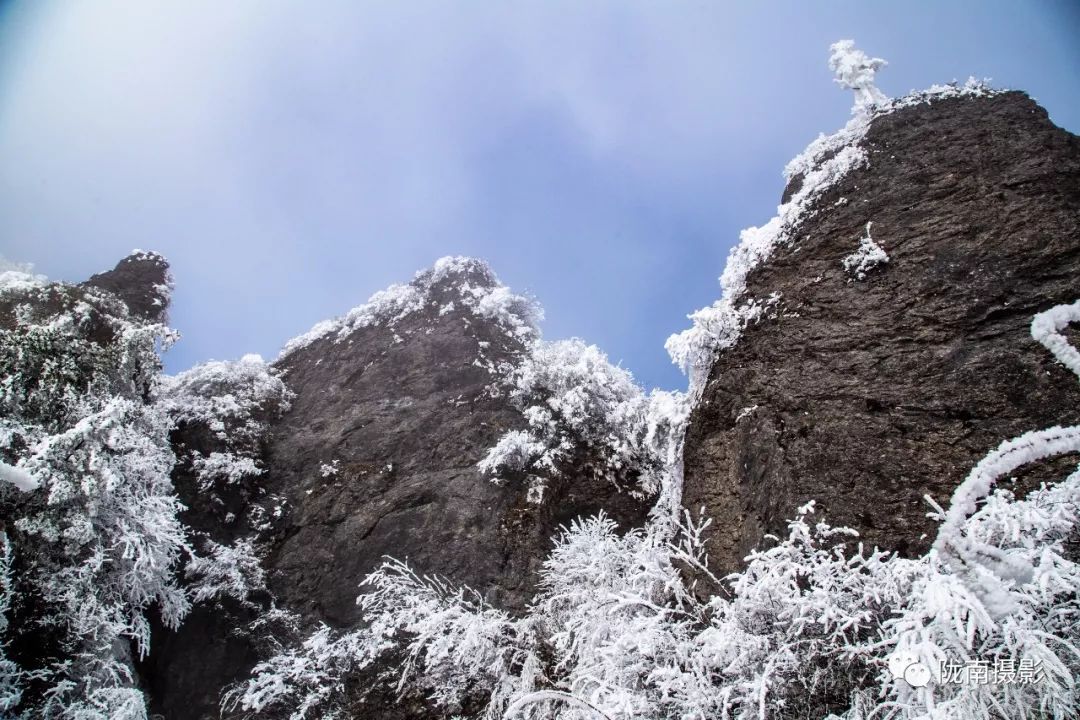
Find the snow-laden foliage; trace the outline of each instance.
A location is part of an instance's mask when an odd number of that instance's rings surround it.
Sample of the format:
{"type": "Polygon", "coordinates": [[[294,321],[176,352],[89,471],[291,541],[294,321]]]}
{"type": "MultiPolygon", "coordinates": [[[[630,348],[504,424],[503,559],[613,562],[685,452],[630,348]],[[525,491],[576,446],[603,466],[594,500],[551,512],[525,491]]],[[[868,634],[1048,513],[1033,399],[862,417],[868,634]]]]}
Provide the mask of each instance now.
{"type": "MultiPolygon", "coordinates": [[[[447,714],[534,720],[677,720],[793,718],[971,720],[1020,717],[1071,718],[1080,710],[1080,567],[1067,545],[1080,531],[1080,469],[1019,499],[992,484],[1027,462],[1080,450],[1079,428],[1054,428],[1007,441],[980,461],[956,491],[947,513],[930,501],[942,528],[930,552],[913,560],[862,547],[855,531],[812,522],[813,502],[800,509],[786,536],[748,556],[746,569],[721,580],[709,573],[702,537],[708,525],[658,512],[646,527],[619,534],[615,523],[603,516],[577,520],[561,534],[543,568],[540,590],[525,617],[515,619],[487,606],[470,589],[452,589],[442,580],[418,576],[405,564],[390,560],[365,580],[376,590],[360,597],[367,625],[343,636],[322,627],[305,642],[261,663],[251,680],[233,690],[232,702],[252,712],[292,710],[294,718],[329,716],[350,708],[349,678],[378,661],[398,664],[397,691],[403,695],[422,695],[447,714]]],[[[1073,357],[1059,330],[1076,319],[1077,305],[1053,308],[1032,321],[1032,335],[1066,363],[1073,357]]],[[[532,455],[527,439],[506,443],[520,458],[532,455]]]]}
{"type": "MultiPolygon", "coordinates": [[[[989,540],[965,529],[967,518],[973,515],[1001,478],[1006,477],[1022,466],[1051,457],[1080,452],[1080,426],[1056,427],[1030,432],[1003,442],[979,462],[956,490],[934,546],[935,550],[980,602],[989,617],[996,619],[1012,615],[1017,611],[1016,600],[1009,593],[1009,585],[1031,583],[1043,565],[1034,557],[1005,553],[996,545],[997,534],[991,532],[989,540]]],[[[1058,305],[1035,316],[1031,324],[1031,336],[1045,347],[1080,379],[1080,354],[1060,332],[1069,323],[1080,321],[1080,301],[1067,305],[1058,305]]],[[[1062,499],[1066,507],[1075,506],[1075,497],[1065,495],[1062,499]]]]}
{"type": "Polygon", "coordinates": [[[1069,323],[1080,323],[1080,299],[1070,305],[1062,305],[1056,306],[1036,316],[1032,321],[1031,332],[1034,339],[1045,346],[1054,354],[1055,358],[1076,375],[1080,377],[1080,350],[1071,345],[1061,332],[1069,323]]]}
{"type": "Polygon", "coordinates": [[[14,591],[14,586],[11,569],[12,554],[11,547],[6,532],[0,531],[0,713],[7,714],[18,706],[22,696],[23,673],[16,664],[7,657],[8,641],[7,635],[9,626],[8,615],[11,609],[14,591]]]}
{"type": "Polygon", "coordinates": [[[169,420],[150,403],[160,369],[156,346],[170,342],[174,335],[164,326],[133,321],[122,302],[98,290],[21,281],[0,290],[9,311],[0,335],[0,460],[33,482],[0,483],[0,514],[4,519],[15,575],[7,575],[7,640],[11,660],[20,664],[21,698],[6,688],[4,696],[13,717],[145,718],[143,697],[132,681],[132,658],[147,653],[150,637],[146,613],[154,607],[166,624],[177,626],[190,605],[172,574],[187,545],[169,475],[175,460],[168,442],[169,420]]]}
{"type": "Polygon", "coordinates": [[[859,241],[859,246],[857,250],[843,259],[842,264],[846,272],[854,276],[856,280],[864,280],[868,272],[881,265],[889,262],[889,257],[883,248],[874,241],[870,233],[872,222],[868,222],[865,229],[865,235],[859,241]]]}
{"type": "Polygon", "coordinates": [[[201,489],[207,490],[217,484],[231,484],[262,474],[257,455],[268,427],[267,422],[269,418],[288,409],[292,394],[278,376],[256,355],[246,355],[238,362],[212,361],[198,365],[176,376],[163,378],[158,403],[175,425],[200,424],[208,429],[224,448],[203,454],[196,449],[188,449],[201,489]]]}
{"type": "Polygon", "coordinates": [[[508,380],[510,399],[519,407],[528,429],[506,432],[478,465],[479,469],[499,482],[509,476],[522,476],[528,479],[531,500],[541,501],[545,479],[558,476],[569,463],[576,473],[591,473],[594,477],[652,495],[660,490],[687,411],[683,394],[656,391],[647,395],[624,368],[612,365],[602,351],[577,339],[553,342],[537,341],[531,344],[520,363],[511,371],[508,380]]]}
{"type": "Polygon", "coordinates": [[[495,321],[511,335],[522,341],[529,341],[539,336],[537,324],[542,318],[542,312],[537,304],[528,297],[515,294],[501,284],[486,263],[472,258],[449,256],[438,260],[432,268],[418,273],[411,283],[393,285],[372,295],[366,303],[353,309],[341,318],[320,322],[308,332],[288,342],[279,356],[280,360],[322,338],[333,337],[335,342],[340,342],[359,329],[374,325],[392,327],[403,318],[430,308],[440,316],[459,308],[477,317],[495,321]]]}
{"type": "Polygon", "coordinates": [[[33,265],[28,263],[19,263],[11,262],[0,255],[0,295],[8,293],[19,293],[38,288],[45,284],[48,280],[45,276],[33,273],[33,265]]]}
{"type": "Polygon", "coordinates": [[[269,421],[288,409],[293,393],[259,355],[246,355],[239,361],[210,361],[162,381],[156,406],[167,415],[174,429],[198,442],[177,447],[181,467],[192,474],[195,487],[188,491],[200,496],[197,502],[202,511],[216,514],[223,527],[244,525],[230,508],[243,515],[252,536],[232,539],[232,531],[225,531],[220,539],[188,529],[193,552],[184,569],[187,591],[193,602],[212,602],[228,597],[245,603],[253,592],[265,590],[265,575],[259,560],[262,551],[255,538],[265,526],[265,508],[256,502],[265,492],[258,482],[264,471],[261,462],[263,446],[269,431],[269,421]]]}
{"type": "Polygon", "coordinates": [[[871,58],[855,47],[853,40],[841,40],[830,46],[829,68],[836,74],[834,81],[843,87],[854,91],[856,108],[868,108],[888,102],[888,98],[874,84],[876,72],[889,63],[880,58],[871,58]]]}
{"type": "Polygon", "coordinates": [[[529,623],[511,619],[506,613],[489,607],[480,596],[468,589],[453,589],[440,578],[417,575],[406,563],[390,560],[363,581],[371,590],[357,600],[372,622],[361,630],[340,634],[323,625],[294,648],[287,649],[255,667],[252,680],[228,692],[223,705],[255,713],[286,711],[290,719],[348,717],[348,702],[362,700],[363,692],[350,696],[347,679],[368,668],[385,653],[397,650],[402,658],[399,678],[392,678],[399,690],[419,687],[435,705],[452,712],[460,712],[462,702],[479,693],[492,705],[502,707],[520,686],[532,688],[543,679],[534,676],[539,670],[540,662],[529,623]]]}
{"type": "Polygon", "coordinates": [[[192,557],[185,567],[185,573],[189,581],[187,589],[193,603],[202,603],[229,596],[244,603],[253,591],[265,589],[266,585],[265,573],[252,540],[248,538],[242,538],[230,545],[223,545],[207,538],[202,541],[199,554],[192,557]]]}
{"type": "Polygon", "coordinates": [[[1063,556],[1062,539],[1076,527],[1080,472],[1062,484],[1018,502],[1001,493],[968,523],[969,531],[996,538],[1003,553],[1037,559],[1038,574],[1030,582],[1007,589],[1017,609],[996,621],[935,551],[912,561],[855,546],[856,532],[809,522],[810,505],[791,523],[789,534],[772,548],[751,554],[746,570],[727,579],[731,594],[700,601],[681,570],[689,568],[705,573],[700,527],[687,523],[673,540],[657,524],[619,536],[614,523],[602,517],[578,521],[565,531],[545,565],[542,589],[527,618],[513,620],[432,579],[419,578],[397,563],[388,564],[368,580],[379,585],[383,600],[367,604],[373,627],[338,637],[324,627],[302,645],[258,666],[255,678],[237,691],[236,701],[247,710],[292,709],[294,718],[318,717],[329,708],[341,709],[348,676],[394,651],[405,654],[397,680],[399,692],[425,695],[450,714],[487,692],[479,717],[548,720],[824,717],[956,718],[1021,717],[1038,708],[1044,717],[1069,718],[1077,711],[1079,567],[1063,556]],[[1040,683],[945,683],[939,668],[976,659],[1037,666],[1045,676],[1040,683]],[[927,664],[937,679],[917,689],[889,673],[889,661],[899,654],[927,664]]]}
{"type": "Polygon", "coordinates": [[[888,688],[900,717],[921,718],[1049,717],[1070,718],[1080,713],[1080,626],[1076,620],[1080,614],[1080,567],[1066,550],[1066,541],[1077,533],[1080,501],[1080,473],[1077,469],[1062,482],[1016,501],[1008,491],[1000,490],[991,495],[974,515],[956,529],[944,524],[937,546],[957,530],[965,539],[967,548],[978,548],[958,563],[952,547],[932,550],[918,565],[906,605],[884,623],[883,634],[895,654],[920,662],[931,671],[933,681],[925,687],[910,687],[897,678],[888,688]],[[967,677],[949,678],[949,668],[969,666],[977,661],[995,668],[1036,669],[1035,682],[981,681],[969,669],[967,677]]]}
{"type": "MultiPolygon", "coordinates": [[[[692,327],[667,339],[666,347],[672,359],[689,377],[691,398],[697,400],[717,353],[736,345],[745,328],[761,319],[767,306],[768,298],[747,297],[747,279],[751,271],[769,258],[778,248],[793,247],[801,223],[821,211],[816,202],[825,192],[854,170],[868,165],[868,156],[861,144],[874,119],[906,107],[949,98],[986,96],[994,93],[981,83],[971,79],[964,85],[937,86],[893,100],[881,99],[870,105],[856,105],[851,119],[843,129],[831,135],[821,135],[784,168],[787,183],[798,182],[798,187],[788,201],[778,207],[776,216],[763,226],[744,229],[740,234],[739,243],[731,250],[721,277],[722,295],[714,304],[690,314],[692,327]]],[[[851,65],[856,75],[859,63],[851,65]]],[[[877,59],[864,62],[872,65],[877,59]]]]}
{"type": "Polygon", "coordinates": [[[778,208],[777,215],[763,226],[744,229],[740,234],[740,242],[731,251],[720,280],[723,290],[720,301],[690,314],[693,327],[669,338],[666,347],[673,360],[690,378],[691,395],[697,398],[716,353],[735,344],[746,327],[760,319],[765,306],[763,299],[745,297],[747,278],[750,272],[773,254],[777,248],[792,244],[798,224],[815,213],[812,208],[814,201],[851,171],[867,162],[866,152],[858,145],[869,126],[868,115],[855,115],[843,130],[831,136],[820,136],[805,151],[790,162],[785,170],[786,179],[801,178],[801,184],[789,200],[778,208]]]}

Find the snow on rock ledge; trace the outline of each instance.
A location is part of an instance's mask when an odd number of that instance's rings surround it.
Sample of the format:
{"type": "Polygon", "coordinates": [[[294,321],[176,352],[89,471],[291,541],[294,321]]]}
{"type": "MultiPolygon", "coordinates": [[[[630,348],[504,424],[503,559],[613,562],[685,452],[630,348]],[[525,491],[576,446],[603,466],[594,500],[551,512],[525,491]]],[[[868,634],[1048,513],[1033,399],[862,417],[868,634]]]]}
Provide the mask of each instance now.
{"type": "Polygon", "coordinates": [[[716,354],[735,345],[746,327],[761,318],[764,300],[746,296],[747,276],[769,258],[779,247],[791,247],[800,224],[821,212],[817,200],[856,168],[867,166],[868,158],[863,142],[872,123],[877,119],[908,107],[954,97],[984,97],[998,93],[972,78],[964,85],[940,85],[893,100],[887,98],[872,85],[873,71],[885,63],[879,59],[869,59],[851,46],[844,45],[845,57],[835,61],[837,47],[848,40],[833,46],[834,55],[829,64],[838,73],[837,82],[857,92],[852,118],[843,129],[831,135],[821,135],[785,166],[784,175],[793,191],[777,209],[777,215],[763,226],[747,228],[740,233],[740,241],[731,251],[721,277],[722,295],[718,301],[689,315],[693,327],[669,337],[665,346],[674,363],[688,375],[691,398],[698,397],[716,354]]]}
{"type": "Polygon", "coordinates": [[[372,295],[366,303],[351,310],[342,317],[317,323],[311,330],[287,343],[278,358],[278,362],[318,340],[332,336],[335,342],[340,342],[359,329],[373,325],[393,326],[402,319],[437,303],[436,295],[451,294],[437,304],[440,316],[460,306],[477,317],[493,320],[523,342],[539,336],[538,324],[543,318],[542,310],[531,298],[513,293],[501,283],[487,264],[479,259],[449,255],[440,259],[429,269],[417,273],[412,283],[393,285],[372,295]]]}
{"type": "MultiPolygon", "coordinates": [[[[1030,329],[1030,319],[1050,307],[1075,300],[1078,253],[1075,210],[1080,169],[1080,141],[1051,123],[1045,111],[1020,92],[992,93],[975,85],[939,89],[888,103],[889,111],[875,112],[857,146],[867,160],[824,190],[799,223],[746,278],[741,297],[723,306],[738,311],[778,292],[783,298],[777,316],[719,347],[699,326],[703,353],[695,382],[700,393],[686,435],[684,504],[692,510],[704,505],[720,531],[710,543],[710,559],[724,571],[735,569],[764,534],[779,534],[798,505],[815,498],[830,521],[857,529],[865,543],[909,554],[927,550],[935,528],[925,517],[923,495],[944,504],[979,456],[1027,429],[1080,424],[1078,392],[1071,375],[1031,337],[1042,338],[1065,354],[1064,309],[1044,316],[1030,329]],[[861,238],[887,241],[889,264],[870,271],[863,282],[850,281],[870,252],[844,264],[861,238]],[[740,419],[742,408],[759,407],[740,419]]],[[[1026,467],[1014,488],[1018,496],[1039,483],[1052,469],[1026,467]]],[[[799,172],[815,172],[810,160],[792,174],[792,198],[798,198],[799,172]]]]}

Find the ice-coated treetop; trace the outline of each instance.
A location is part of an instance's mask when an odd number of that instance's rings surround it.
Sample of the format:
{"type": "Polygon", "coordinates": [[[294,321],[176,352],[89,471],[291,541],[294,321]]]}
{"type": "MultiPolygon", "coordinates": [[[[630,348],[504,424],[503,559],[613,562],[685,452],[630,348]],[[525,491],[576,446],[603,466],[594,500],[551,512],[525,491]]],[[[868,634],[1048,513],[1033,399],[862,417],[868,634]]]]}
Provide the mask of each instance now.
{"type": "Polygon", "coordinates": [[[855,91],[855,109],[868,108],[886,103],[890,99],[875,86],[874,79],[876,72],[888,64],[884,59],[868,57],[863,51],[856,48],[853,40],[848,39],[838,41],[830,46],[829,68],[836,74],[835,81],[843,87],[855,91]]]}

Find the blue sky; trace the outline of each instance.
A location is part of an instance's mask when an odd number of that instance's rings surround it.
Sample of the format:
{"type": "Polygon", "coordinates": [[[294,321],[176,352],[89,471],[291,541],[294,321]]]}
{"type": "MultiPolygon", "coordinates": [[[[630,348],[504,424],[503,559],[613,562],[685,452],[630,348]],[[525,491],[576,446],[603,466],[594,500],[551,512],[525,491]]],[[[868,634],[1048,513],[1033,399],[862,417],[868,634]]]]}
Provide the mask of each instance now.
{"type": "Polygon", "coordinates": [[[484,257],[508,285],[536,296],[546,308],[545,337],[578,336],[598,345],[650,387],[683,388],[686,383],[662,349],[667,336],[688,326],[685,315],[719,297],[718,276],[740,229],[769,220],[782,192],[782,166],[820,132],[833,132],[848,119],[851,95],[834,85],[826,65],[828,44],[846,37],[891,64],[879,74],[879,86],[890,95],[972,75],[1033,94],[1061,127],[1080,132],[1080,6],[1073,2],[539,2],[340,2],[96,0],[0,0],[0,253],[57,279],[78,280],[111,266],[134,247],[160,251],[170,259],[177,284],[171,322],[184,336],[166,357],[169,370],[255,351],[272,358],[285,341],[450,253],[484,257]]]}

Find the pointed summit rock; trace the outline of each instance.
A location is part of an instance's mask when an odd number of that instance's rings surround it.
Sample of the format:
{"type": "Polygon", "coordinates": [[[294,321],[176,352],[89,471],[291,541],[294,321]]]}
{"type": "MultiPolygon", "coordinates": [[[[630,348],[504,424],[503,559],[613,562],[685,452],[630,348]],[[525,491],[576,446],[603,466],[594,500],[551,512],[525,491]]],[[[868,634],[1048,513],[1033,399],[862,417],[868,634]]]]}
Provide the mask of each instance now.
{"type": "Polygon", "coordinates": [[[525,502],[516,488],[492,484],[475,466],[502,433],[520,424],[520,418],[498,387],[501,376],[518,362],[538,333],[539,309],[528,299],[510,292],[481,260],[446,257],[408,283],[377,293],[369,302],[289,343],[276,364],[295,397],[291,409],[273,429],[266,487],[286,499],[286,531],[269,562],[271,583],[280,597],[335,625],[347,625],[357,618],[355,598],[360,580],[388,555],[408,559],[420,570],[439,573],[482,590],[490,601],[505,607],[521,607],[531,593],[529,580],[554,528],[549,522],[518,524],[525,502]]]}
{"type": "MultiPolygon", "coordinates": [[[[737,569],[766,534],[785,535],[786,523],[806,501],[817,500],[815,517],[859,530],[862,543],[910,555],[927,551],[938,529],[924,495],[947,507],[951,495],[977,461],[1003,441],[1033,429],[1080,423],[1080,391],[1073,376],[1031,336],[1034,315],[1080,296],[1080,138],[1052,124],[1045,111],[1021,92],[969,93],[942,87],[939,94],[916,99],[874,118],[858,142],[790,167],[785,203],[799,195],[805,178],[814,179],[846,152],[857,159],[849,171],[817,194],[772,253],[745,277],[745,298],[769,300],[729,346],[720,348],[704,382],[686,434],[684,504],[689,509],[704,506],[716,524],[709,556],[720,574],[737,569]]],[[[1045,478],[1037,465],[1018,473],[1017,493],[1045,478]]]]}
{"type": "Polygon", "coordinates": [[[112,293],[125,303],[132,315],[150,322],[164,322],[170,300],[172,283],[168,261],[158,253],[136,250],[120,261],[112,270],[96,274],[81,284],[86,287],[100,288],[112,293]]]}

